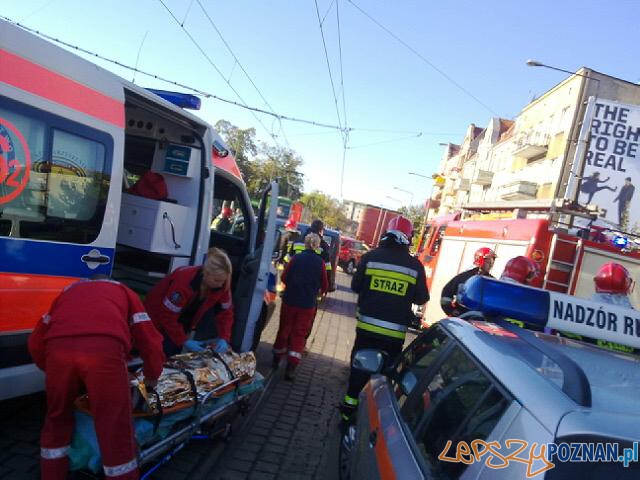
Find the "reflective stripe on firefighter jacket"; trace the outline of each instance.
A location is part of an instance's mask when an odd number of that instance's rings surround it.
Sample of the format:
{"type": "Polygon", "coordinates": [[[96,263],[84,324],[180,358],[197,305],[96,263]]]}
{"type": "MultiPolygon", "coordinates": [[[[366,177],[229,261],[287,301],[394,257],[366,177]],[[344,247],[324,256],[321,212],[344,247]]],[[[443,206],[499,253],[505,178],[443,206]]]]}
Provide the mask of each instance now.
{"type": "Polygon", "coordinates": [[[357,328],[362,330],[392,338],[403,339],[412,316],[412,304],[424,304],[429,298],[424,270],[420,261],[410,255],[406,247],[393,245],[379,247],[362,256],[359,267],[352,280],[351,288],[358,294],[357,328]]]}

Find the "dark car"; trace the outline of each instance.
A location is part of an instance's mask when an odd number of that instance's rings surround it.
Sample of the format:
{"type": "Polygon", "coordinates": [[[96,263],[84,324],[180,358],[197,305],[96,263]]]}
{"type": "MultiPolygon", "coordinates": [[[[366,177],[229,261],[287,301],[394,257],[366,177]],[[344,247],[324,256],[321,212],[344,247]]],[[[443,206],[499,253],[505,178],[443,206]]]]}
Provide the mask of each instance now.
{"type": "MultiPolygon", "coordinates": [[[[483,315],[477,311],[478,319],[449,318],[440,321],[418,336],[397,359],[386,359],[378,350],[359,350],[354,357],[353,366],[368,372],[376,372],[360,395],[356,422],[345,429],[340,452],[341,477],[356,480],[390,478],[405,479],[507,479],[640,478],[637,446],[640,439],[640,358],[596,347],[588,343],[524,329],[496,316],[497,308],[491,308],[491,321],[482,321],[483,315]]],[[[558,299],[549,301],[549,291],[511,285],[500,300],[513,318],[519,309],[528,322],[536,309],[545,322],[554,315],[558,299]],[[517,289],[521,291],[517,302],[512,302],[517,289]]],[[[559,300],[593,308],[587,301],[563,294],[559,300]]],[[[622,311],[599,303],[608,315],[633,315],[633,310],[622,311]]],[[[492,302],[489,280],[480,280],[484,299],[492,302]]],[[[639,340],[630,335],[626,342],[637,344],[639,340]]]]}

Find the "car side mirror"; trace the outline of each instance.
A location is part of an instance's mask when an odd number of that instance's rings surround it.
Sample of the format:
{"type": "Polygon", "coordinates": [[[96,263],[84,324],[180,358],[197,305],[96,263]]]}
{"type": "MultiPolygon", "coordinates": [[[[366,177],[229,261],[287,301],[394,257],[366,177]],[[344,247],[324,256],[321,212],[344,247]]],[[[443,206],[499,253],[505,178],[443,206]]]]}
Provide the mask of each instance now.
{"type": "Polygon", "coordinates": [[[399,385],[403,394],[407,396],[410,394],[415,387],[417,383],[417,378],[414,373],[410,371],[406,371],[402,377],[399,385]]]}
{"type": "Polygon", "coordinates": [[[352,362],[352,367],[367,373],[379,373],[382,369],[385,363],[386,357],[386,353],[373,349],[363,349],[357,351],[354,356],[352,362]]]}

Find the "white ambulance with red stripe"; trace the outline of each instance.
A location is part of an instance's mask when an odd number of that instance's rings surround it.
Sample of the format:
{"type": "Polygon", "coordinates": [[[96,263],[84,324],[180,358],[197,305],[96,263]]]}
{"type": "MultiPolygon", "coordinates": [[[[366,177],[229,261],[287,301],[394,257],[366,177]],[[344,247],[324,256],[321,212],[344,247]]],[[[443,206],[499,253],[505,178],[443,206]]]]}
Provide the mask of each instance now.
{"type": "Polygon", "coordinates": [[[34,325],[63,287],[77,279],[105,273],[143,293],[175,267],[201,264],[210,245],[221,247],[229,254],[236,273],[233,278],[236,316],[232,342],[235,349],[247,350],[253,342],[254,327],[261,314],[275,237],[275,211],[278,184],[270,186],[270,212],[265,212],[266,200],[256,220],[242,179],[216,168],[211,157],[224,157],[228,152],[222,140],[208,123],[162,98],[7,22],[0,21],[0,400],[39,390],[42,378],[28,356],[25,342],[34,325]],[[157,199],[126,193],[149,170],[162,176],[167,188],[167,198],[157,199]],[[209,227],[220,208],[231,205],[243,223],[233,231],[219,232],[209,227]]]}

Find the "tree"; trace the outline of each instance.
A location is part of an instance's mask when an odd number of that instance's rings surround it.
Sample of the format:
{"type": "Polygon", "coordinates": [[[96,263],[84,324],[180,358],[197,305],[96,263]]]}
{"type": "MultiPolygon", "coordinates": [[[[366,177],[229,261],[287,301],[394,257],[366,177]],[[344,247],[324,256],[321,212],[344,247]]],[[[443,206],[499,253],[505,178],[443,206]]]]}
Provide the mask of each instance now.
{"type": "Polygon", "coordinates": [[[319,191],[315,191],[303,195],[300,199],[313,219],[317,218],[322,220],[327,227],[343,230],[347,224],[348,220],[342,211],[341,204],[335,199],[319,191]]]}
{"type": "Polygon", "coordinates": [[[253,173],[250,164],[258,152],[258,148],[255,138],[256,132],[254,128],[242,129],[221,118],[215,125],[215,129],[221,136],[230,149],[235,158],[244,179],[246,183],[253,173]]]}
{"type": "Polygon", "coordinates": [[[413,225],[414,233],[413,240],[414,248],[417,247],[417,244],[420,240],[421,234],[426,213],[426,209],[421,205],[413,205],[409,207],[401,207],[399,210],[402,215],[408,218],[412,221],[413,225]]]}
{"type": "Polygon", "coordinates": [[[219,120],[215,125],[215,127],[234,154],[251,198],[259,198],[261,193],[270,181],[277,179],[279,183],[281,195],[285,196],[294,200],[298,199],[302,193],[303,185],[303,174],[297,170],[304,164],[302,158],[293,150],[279,146],[272,146],[265,143],[257,143],[255,137],[256,133],[254,128],[246,129],[241,129],[225,120],[219,120]]]}

